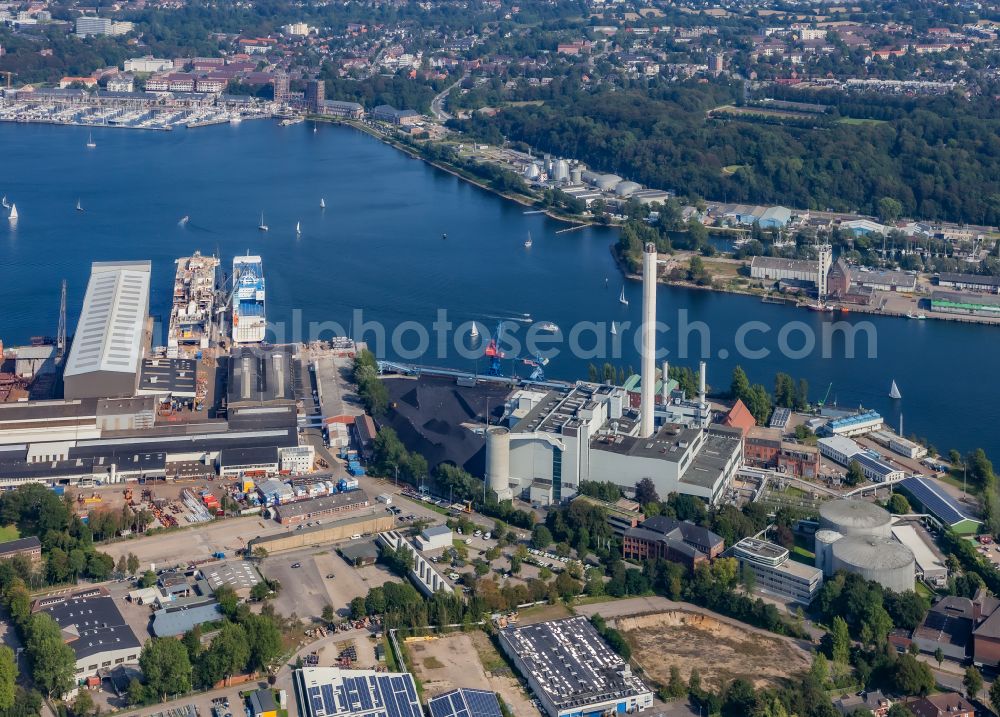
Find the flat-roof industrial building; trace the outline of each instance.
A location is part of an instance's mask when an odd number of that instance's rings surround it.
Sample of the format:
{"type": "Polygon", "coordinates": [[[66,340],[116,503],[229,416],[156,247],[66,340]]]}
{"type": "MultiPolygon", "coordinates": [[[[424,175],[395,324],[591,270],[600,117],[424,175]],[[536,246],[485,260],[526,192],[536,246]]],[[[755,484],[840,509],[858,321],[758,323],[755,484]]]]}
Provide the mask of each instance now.
{"type": "Polygon", "coordinates": [[[500,629],[499,636],[501,646],[528,682],[548,717],[642,711],[652,705],[654,695],[624,660],[607,645],[587,619],[582,615],[558,620],[500,629]]]}
{"type": "Polygon", "coordinates": [[[760,588],[795,600],[806,605],[810,604],[820,590],[823,580],[823,571],[819,568],[800,563],[789,559],[789,551],[781,546],[762,540],[746,537],[734,546],[733,553],[743,568],[752,571],[760,588]]]}
{"type": "Polygon", "coordinates": [[[303,717],[424,717],[412,675],[408,673],[379,672],[372,670],[345,670],[335,667],[306,667],[295,670],[293,678],[303,717]]]}
{"type": "Polygon", "coordinates": [[[67,399],[112,397],[135,395],[144,347],[144,332],[148,314],[151,261],[93,262],[82,309],[64,372],[64,394],[67,399]]]}

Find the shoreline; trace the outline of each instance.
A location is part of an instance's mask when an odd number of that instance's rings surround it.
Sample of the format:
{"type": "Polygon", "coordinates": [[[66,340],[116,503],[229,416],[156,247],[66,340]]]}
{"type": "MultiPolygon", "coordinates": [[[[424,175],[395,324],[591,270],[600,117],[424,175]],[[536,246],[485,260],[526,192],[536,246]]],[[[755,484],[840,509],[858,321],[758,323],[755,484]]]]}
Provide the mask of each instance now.
{"type": "MultiPolygon", "coordinates": [[[[764,303],[782,305],[810,311],[808,304],[797,297],[778,295],[750,290],[741,290],[726,286],[702,286],[689,281],[672,279],[658,275],[656,283],[681,288],[744,296],[751,298],[758,298],[764,303]]],[[[897,311],[886,311],[877,307],[836,304],[831,310],[813,312],[828,315],[840,315],[861,314],[891,318],[919,320],[897,311]]],[[[989,317],[964,316],[935,313],[926,308],[924,320],[930,320],[990,326],[1000,326],[1000,320],[989,317]]],[[[625,280],[642,282],[642,275],[629,271],[613,245],[609,249],[617,267],[625,280]]],[[[913,310],[921,311],[916,305],[913,310]]]]}

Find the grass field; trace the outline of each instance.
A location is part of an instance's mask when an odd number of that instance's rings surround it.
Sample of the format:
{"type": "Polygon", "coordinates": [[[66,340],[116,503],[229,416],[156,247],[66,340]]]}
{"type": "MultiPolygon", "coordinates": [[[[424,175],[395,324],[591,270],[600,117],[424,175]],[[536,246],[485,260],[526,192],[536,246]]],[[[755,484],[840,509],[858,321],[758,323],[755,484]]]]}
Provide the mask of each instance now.
{"type": "Polygon", "coordinates": [[[0,527],[0,542],[5,542],[18,539],[20,536],[17,526],[11,525],[0,527]]]}

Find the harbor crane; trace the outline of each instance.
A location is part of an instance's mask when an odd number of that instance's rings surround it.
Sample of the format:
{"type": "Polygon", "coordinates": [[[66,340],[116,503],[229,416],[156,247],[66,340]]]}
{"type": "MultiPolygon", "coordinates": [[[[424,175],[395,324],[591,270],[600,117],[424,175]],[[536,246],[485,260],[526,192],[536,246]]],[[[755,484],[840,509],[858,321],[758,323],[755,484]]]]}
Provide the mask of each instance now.
{"type": "Polygon", "coordinates": [[[828,387],[824,396],[822,400],[819,401],[817,405],[821,408],[825,405],[829,397],[830,393],[832,389],[832,381],[828,387]]]}
{"type": "Polygon", "coordinates": [[[504,354],[499,345],[502,333],[503,325],[503,321],[499,321],[497,327],[496,333],[490,340],[484,351],[484,355],[490,359],[488,371],[488,375],[500,377],[502,374],[501,360],[504,358],[504,354]]]}

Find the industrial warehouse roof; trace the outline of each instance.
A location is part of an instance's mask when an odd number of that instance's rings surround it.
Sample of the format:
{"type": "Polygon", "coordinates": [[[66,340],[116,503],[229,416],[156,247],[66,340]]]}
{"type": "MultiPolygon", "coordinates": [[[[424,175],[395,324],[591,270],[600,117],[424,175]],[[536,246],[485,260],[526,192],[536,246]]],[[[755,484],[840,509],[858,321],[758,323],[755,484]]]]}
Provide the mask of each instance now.
{"type": "Polygon", "coordinates": [[[500,639],[517,656],[536,684],[540,685],[546,696],[560,711],[578,708],[586,714],[588,705],[613,699],[618,700],[647,693],[648,689],[638,677],[632,674],[623,659],[612,651],[585,617],[577,616],[568,618],[522,626],[505,628],[500,631],[500,639]]]}
{"type": "Polygon", "coordinates": [[[460,688],[435,697],[428,702],[428,707],[432,717],[502,717],[502,712],[496,694],[489,691],[474,689],[460,688]]]}
{"type": "Polygon", "coordinates": [[[966,515],[957,502],[932,480],[916,476],[906,478],[897,485],[917,501],[923,505],[925,509],[946,524],[953,527],[967,521],[978,522],[966,515]]]}
{"type": "Polygon", "coordinates": [[[371,503],[368,496],[363,490],[355,490],[333,495],[283,504],[275,508],[280,520],[286,520],[292,517],[303,516],[329,511],[344,506],[352,506],[362,507],[371,503]]]}
{"type": "Polygon", "coordinates": [[[158,637],[173,637],[181,635],[198,625],[208,622],[221,619],[222,615],[218,603],[211,599],[196,605],[163,608],[154,612],[152,626],[153,634],[158,637]]]}
{"type": "Polygon", "coordinates": [[[424,717],[413,678],[409,673],[378,672],[371,670],[344,670],[334,667],[307,667],[296,670],[295,677],[301,699],[304,717],[424,717]]]}
{"type": "Polygon", "coordinates": [[[97,262],[93,263],[81,313],[64,373],[66,377],[101,371],[129,373],[136,373],[142,350],[144,325],[148,309],[151,263],[147,261],[128,262],[97,262]]]}
{"type": "Polygon", "coordinates": [[[817,273],[818,269],[818,265],[815,261],[762,256],[754,256],[751,262],[751,267],[776,270],[792,271],[796,271],[808,273],[817,273]]]}
{"type": "Polygon", "coordinates": [[[170,435],[144,435],[140,433],[124,437],[78,441],[76,447],[68,449],[70,458],[109,455],[115,453],[131,453],[165,451],[170,454],[218,451],[227,448],[273,446],[283,447],[298,445],[298,436],[295,428],[261,431],[230,431],[226,432],[170,435]]]}
{"type": "Polygon", "coordinates": [[[228,448],[221,450],[219,461],[220,467],[225,468],[235,466],[274,464],[278,463],[278,449],[274,446],[266,447],[228,448]]]}
{"type": "Polygon", "coordinates": [[[251,347],[234,348],[229,357],[227,398],[229,407],[266,404],[295,401],[295,390],[299,377],[297,362],[293,358],[293,346],[276,346],[271,348],[251,347]]]}
{"type": "Polygon", "coordinates": [[[93,588],[54,598],[43,598],[36,601],[32,612],[45,611],[56,621],[63,633],[64,638],[73,650],[78,660],[107,651],[141,647],[141,643],[125,620],[111,596],[102,588],[93,588]]]}
{"type": "Polygon", "coordinates": [[[196,393],[197,361],[190,359],[147,358],[143,360],[139,386],[140,392],[170,394],[176,397],[194,397],[196,393]]]}

